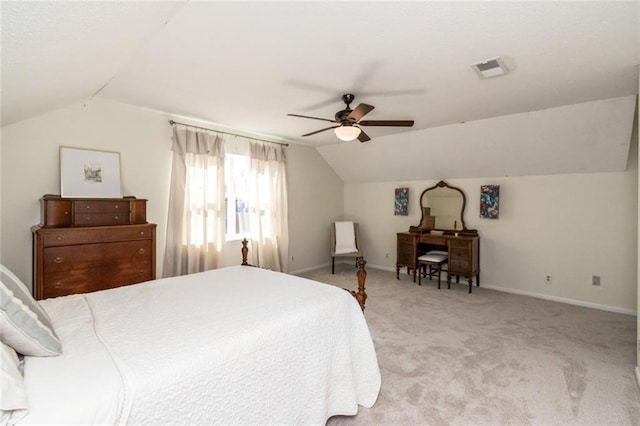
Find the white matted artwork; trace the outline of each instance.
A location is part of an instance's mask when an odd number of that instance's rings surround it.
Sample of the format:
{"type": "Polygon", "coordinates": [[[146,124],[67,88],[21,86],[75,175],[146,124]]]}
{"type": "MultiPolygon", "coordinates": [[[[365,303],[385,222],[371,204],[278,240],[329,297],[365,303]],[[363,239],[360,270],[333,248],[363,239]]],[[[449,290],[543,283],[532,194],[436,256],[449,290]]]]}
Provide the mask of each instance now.
{"type": "Polygon", "coordinates": [[[122,198],[120,172],[120,153],[118,152],[84,149],[60,146],[60,175],[61,197],[70,197],[111,198],[122,198]]]}

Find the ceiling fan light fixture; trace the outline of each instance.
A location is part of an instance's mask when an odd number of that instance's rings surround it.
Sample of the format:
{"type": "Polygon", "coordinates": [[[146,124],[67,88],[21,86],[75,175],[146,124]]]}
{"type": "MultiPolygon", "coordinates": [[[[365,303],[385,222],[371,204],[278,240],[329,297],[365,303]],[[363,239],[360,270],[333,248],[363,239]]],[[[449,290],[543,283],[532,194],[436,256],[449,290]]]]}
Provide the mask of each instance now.
{"type": "Polygon", "coordinates": [[[361,132],[361,130],[359,127],[353,126],[341,126],[334,129],[335,134],[340,140],[345,141],[351,141],[357,139],[361,132]]]}

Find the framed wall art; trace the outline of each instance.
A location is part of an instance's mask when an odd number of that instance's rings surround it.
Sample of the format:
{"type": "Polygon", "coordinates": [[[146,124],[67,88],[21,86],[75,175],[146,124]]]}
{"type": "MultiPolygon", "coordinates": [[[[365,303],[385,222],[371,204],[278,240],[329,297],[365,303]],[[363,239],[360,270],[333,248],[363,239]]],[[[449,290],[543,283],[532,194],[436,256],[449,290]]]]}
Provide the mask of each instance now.
{"type": "Polygon", "coordinates": [[[499,215],[499,197],[500,189],[499,185],[482,185],[480,193],[480,218],[498,219],[499,215]]]}
{"type": "Polygon", "coordinates": [[[121,187],[120,152],[83,149],[60,146],[60,175],[61,197],[113,198],[118,198],[122,197],[121,187]]]}
{"type": "Polygon", "coordinates": [[[395,188],[395,200],[394,215],[400,215],[407,216],[408,214],[409,190],[409,188],[395,188]]]}

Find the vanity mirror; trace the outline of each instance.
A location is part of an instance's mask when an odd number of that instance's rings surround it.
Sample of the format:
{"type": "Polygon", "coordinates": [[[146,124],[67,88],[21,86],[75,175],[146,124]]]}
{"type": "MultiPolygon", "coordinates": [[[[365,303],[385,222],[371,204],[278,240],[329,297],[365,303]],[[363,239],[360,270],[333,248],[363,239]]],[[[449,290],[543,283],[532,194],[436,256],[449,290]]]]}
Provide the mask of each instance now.
{"type": "Polygon", "coordinates": [[[467,230],[464,221],[464,211],[466,203],[466,199],[463,191],[458,188],[448,185],[445,181],[440,181],[435,186],[425,189],[422,193],[420,199],[420,203],[422,214],[420,224],[416,227],[412,227],[412,230],[423,232],[432,230],[453,231],[462,231],[467,230]]]}

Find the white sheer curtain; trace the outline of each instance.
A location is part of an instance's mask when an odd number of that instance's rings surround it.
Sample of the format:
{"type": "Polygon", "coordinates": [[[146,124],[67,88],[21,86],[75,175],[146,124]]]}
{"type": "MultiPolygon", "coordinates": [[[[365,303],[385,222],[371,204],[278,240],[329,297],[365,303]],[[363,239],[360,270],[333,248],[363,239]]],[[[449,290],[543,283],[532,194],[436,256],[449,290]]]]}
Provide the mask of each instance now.
{"type": "Polygon", "coordinates": [[[166,242],[163,270],[163,277],[189,274],[216,268],[224,262],[223,251],[225,240],[225,218],[224,141],[222,136],[183,126],[173,125],[173,156],[166,242]]]}
{"type": "Polygon", "coordinates": [[[288,272],[288,210],[286,176],[286,161],[283,146],[250,142],[250,186],[249,215],[251,239],[251,251],[254,263],[261,267],[284,272],[288,272]]]}

